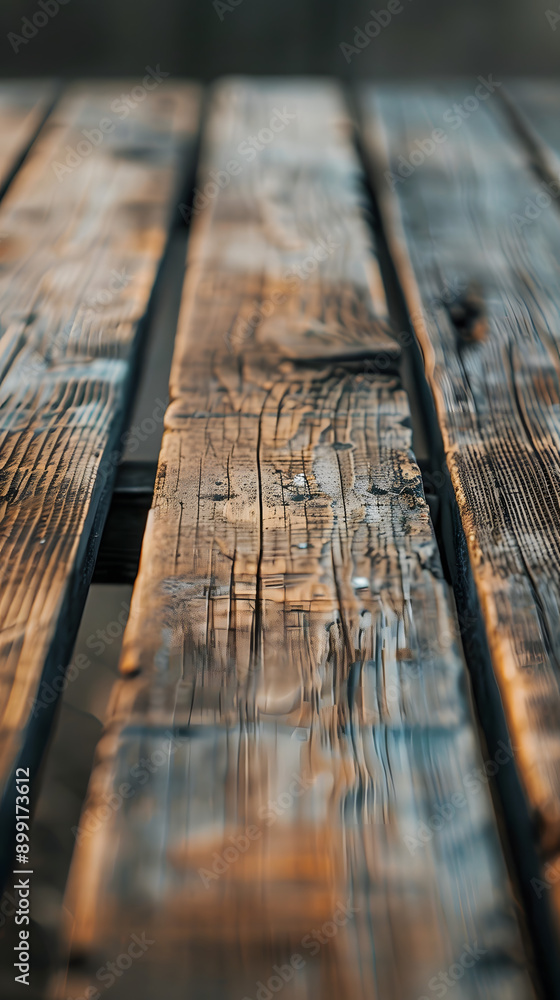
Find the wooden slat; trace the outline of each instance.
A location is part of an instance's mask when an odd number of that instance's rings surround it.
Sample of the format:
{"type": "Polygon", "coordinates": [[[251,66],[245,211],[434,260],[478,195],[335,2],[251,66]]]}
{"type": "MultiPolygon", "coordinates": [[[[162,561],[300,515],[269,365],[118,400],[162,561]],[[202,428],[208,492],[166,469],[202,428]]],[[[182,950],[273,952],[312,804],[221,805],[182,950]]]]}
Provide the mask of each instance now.
{"type": "Polygon", "coordinates": [[[189,84],[156,85],[123,119],[111,106],[124,93],[134,95],[128,82],[74,85],[56,107],[0,207],[0,393],[0,781],[2,838],[14,823],[11,776],[16,762],[27,767],[36,765],[52,712],[53,680],[58,684],[75,636],[118,459],[140,330],[165,245],[176,193],[196,126],[199,91],[189,84]]]}
{"type": "Polygon", "coordinates": [[[528,146],[534,160],[534,164],[544,180],[550,182],[547,188],[535,181],[527,193],[527,200],[523,206],[523,213],[527,210],[533,217],[554,203],[558,206],[560,195],[560,85],[556,79],[519,79],[507,81],[504,94],[514,127],[518,128],[522,139],[528,146]],[[551,200],[548,205],[546,198],[547,194],[551,200]]]}
{"type": "MultiPolygon", "coordinates": [[[[507,81],[504,96],[511,123],[527,149],[537,176],[527,190],[520,213],[522,222],[521,228],[526,229],[525,218],[531,224],[541,217],[544,212],[558,216],[560,209],[560,85],[556,79],[519,79],[507,81]]],[[[556,914],[560,914],[560,853],[554,851],[547,859],[542,871],[531,881],[531,887],[538,899],[550,897],[552,909],[556,914]]]]}
{"type": "MultiPolygon", "coordinates": [[[[55,87],[47,81],[0,81],[0,193],[4,189],[32,142],[55,96],[55,87]]],[[[0,241],[4,235],[0,231],[0,241]]]]}
{"type": "Polygon", "coordinates": [[[60,996],[79,995],[95,982],[95,970],[139,933],[153,942],[140,962],[111,987],[116,995],[250,998],[296,952],[306,961],[285,995],[400,1000],[429,992],[429,983],[476,943],[484,952],[464,978],[465,995],[517,998],[533,996],[486,783],[468,787],[481,763],[464,664],[455,640],[457,628],[413,454],[408,404],[395,368],[396,346],[387,336],[386,306],[377,264],[361,214],[361,172],[349,138],[350,123],[334,84],[224,82],[214,94],[198,186],[235,159],[242,166],[194,222],[158,477],[124,647],[122,670],[83,813],[67,904],[73,918],[74,965],[60,996]],[[249,163],[241,144],[274,121],[276,108],[294,115],[249,163]],[[314,949],[308,936],[337,914],[338,900],[357,909],[331,942],[314,949]],[[230,838],[251,827],[254,839],[235,861],[230,838]],[[410,840],[432,817],[441,829],[422,846],[410,840]],[[225,850],[228,863],[216,879],[211,867],[225,850]],[[447,822],[439,823],[437,804],[447,806],[447,822]],[[453,794],[465,794],[459,807],[450,806],[453,794]]]}
{"type": "Polygon", "coordinates": [[[464,106],[474,88],[451,84],[435,88],[384,87],[363,93],[366,144],[370,154],[390,248],[425,359],[426,372],[433,391],[450,473],[458,503],[495,671],[520,772],[542,851],[553,854],[560,846],[560,519],[560,362],[560,224],[552,208],[529,221],[525,216],[526,200],[538,183],[529,168],[530,156],[512,129],[497,97],[464,106]],[[434,148],[408,177],[394,182],[386,171],[398,172],[427,142],[434,148]],[[471,112],[459,125],[454,103],[471,112]],[[433,129],[442,129],[446,138],[433,143],[433,129]],[[455,301],[442,293],[450,289],[460,289],[455,301]]]}

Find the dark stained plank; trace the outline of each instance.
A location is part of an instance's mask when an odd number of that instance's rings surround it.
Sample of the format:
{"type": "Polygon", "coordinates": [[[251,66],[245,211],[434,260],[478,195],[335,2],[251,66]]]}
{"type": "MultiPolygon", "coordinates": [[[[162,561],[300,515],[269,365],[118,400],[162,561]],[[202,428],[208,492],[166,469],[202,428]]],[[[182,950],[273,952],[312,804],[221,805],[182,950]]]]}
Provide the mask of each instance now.
{"type": "Polygon", "coordinates": [[[474,95],[471,84],[416,88],[392,86],[364,90],[365,140],[372,162],[389,245],[424,357],[427,376],[433,392],[451,478],[457,499],[494,668],[521,777],[543,856],[554,856],[560,846],[560,460],[560,364],[558,352],[560,329],[560,224],[552,208],[528,222],[524,217],[525,202],[538,183],[529,166],[531,158],[508,122],[508,114],[494,95],[458,120],[452,106],[474,95]],[[455,302],[441,294],[444,288],[459,289],[455,302]],[[420,163],[404,178],[413,153],[420,163]],[[433,129],[442,129],[445,137],[434,143],[433,129]],[[417,150],[428,149],[430,154],[420,157],[417,150]]]}
{"type": "MultiPolygon", "coordinates": [[[[47,81],[6,81],[0,81],[0,193],[3,191],[35,137],[55,97],[55,86],[47,81]]],[[[0,230],[0,241],[4,235],[0,230]]]]}
{"type": "Polygon", "coordinates": [[[449,588],[443,577],[418,467],[411,452],[410,413],[396,367],[398,350],[388,335],[385,297],[362,213],[362,178],[340,92],[334,84],[235,82],[219,85],[210,108],[198,188],[236,160],[241,166],[193,222],[185,290],[171,379],[171,395],[156,484],[124,645],[122,668],[80,826],[67,903],[72,919],[73,964],[60,996],[81,995],[96,984],[96,970],[139,934],[152,942],[140,961],[110,986],[114,995],[251,998],[296,953],[302,958],[283,995],[401,1000],[429,993],[429,985],[471,948],[481,949],[463,981],[464,996],[533,997],[479,746],[449,588]],[[277,118],[275,108],[294,116],[250,160],[238,151],[277,118]]]}
{"type": "Polygon", "coordinates": [[[133,90],[128,80],[111,83],[76,85],[69,89],[48,120],[0,207],[0,425],[0,827],[4,838],[14,822],[12,773],[17,762],[28,768],[37,764],[53,710],[39,694],[41,680],[50,689],[59,684],[74,640],[117,465],[143,321],[166,242],[176,196],[196,129],[199,90],[188,83],[157,84],[149,91],[133,90]],[[139,99],[125,117],[112,107],[123,92],[139,99]]]}

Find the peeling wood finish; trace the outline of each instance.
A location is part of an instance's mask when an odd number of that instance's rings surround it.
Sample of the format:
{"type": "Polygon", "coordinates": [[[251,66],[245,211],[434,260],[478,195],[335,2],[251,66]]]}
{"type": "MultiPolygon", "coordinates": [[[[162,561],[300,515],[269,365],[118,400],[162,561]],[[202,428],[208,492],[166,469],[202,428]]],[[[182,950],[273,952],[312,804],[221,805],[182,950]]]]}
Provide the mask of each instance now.
{"type": "Polygon", "coordinates": [[[236,81],[218,86],[210,110],[198,188],[239,156],[240,143],[269,125],[276,108],[296,114],[286,127],[231,179],[194,221],[158,476],[124,643],[123,664],[81,822],[67,903],[73,918],[73,965],[59,996],[83,994],[106,955],[118,954],[132,932],[145,932],[155,943],[111,991],[150,998],[254,997],[260,985],[299,953],[305,963],[283,991],[290,996],[415,1000],[475,942],[484,952],[463,980],[464,996],[533,997],[487,784],[472,777],[482,765],[464,664],[456,642],[457,627],[411,445],[409,406],[399,380],[377,263],[362,216],[362,176],[351,144],[349,119],[336,86],[236,81]],[[448,819],[422,845],[410,840],[446,806],[448,819]],[[325,924],[330,929],[319,948],[308,942],[325,924]],[[310,272],[295,282],[289,276],[306,265],[310,272]]]}
{"type": "Polygon", "coordinates": [[[0,793],[4,796],[2,824],[15,822],[9,779],[20,753],[25,767],[36,764],[52,708],[52,683],[58,684],[72,646],[92,569],[92,561],[108,503],[107,491],[115,472],[138,343],[139,324],[144,317],[165,244],[186,147],[196,131],[198,88],[179,83],[154,89],[122,122],[110,106],[126,88],[127,81],[71,87],[49,118],[0,208],[0,511],[0,793]],[[102,138],[92,145],[83,134],[96,128],[102,138]],[[103,137],[101,119],[114,125],[103,137]],[[39,688],[42,679],[48,687],[46,703],[39,688]]]}
{"type": "Polygon", "coordinates": [[[459,505],[494,666],[521,775],[542,850],[553,855],[560,846],[560,462],[560,379],[559,346],[560,224],[553,207],[525,219],[526,199],[536,191],[539,179],[529,170],[529,156],[511,129],[500,103],[495,96],[454,129],[445,124],[444,114],[469,94],[467,86],[416,89],[385,87],[363,93],[366,141],[376,173],[377,187],[392,254],[424,355],[427,375],[433,389],[451,477],[459,505]],[[393,196],[383,171],[396,169],[435,129],[443,126],[447,136],[408,178],[396,184],[393,196]],[[477,318],[479,336],[469,338],[464,317],[477,318]],[[444,288],[457,289],[456,301],[441,301],[444,288]]]}
{"type": "MultiPolygon", "coordinates": [[[[0,86],[0,192],[3,189],[31,144],[55,96],[55,86],[47,81],[1,81],[0,86]]],[[[4,233],[0,230],[0,242],[4,237],[4,233]]]]}

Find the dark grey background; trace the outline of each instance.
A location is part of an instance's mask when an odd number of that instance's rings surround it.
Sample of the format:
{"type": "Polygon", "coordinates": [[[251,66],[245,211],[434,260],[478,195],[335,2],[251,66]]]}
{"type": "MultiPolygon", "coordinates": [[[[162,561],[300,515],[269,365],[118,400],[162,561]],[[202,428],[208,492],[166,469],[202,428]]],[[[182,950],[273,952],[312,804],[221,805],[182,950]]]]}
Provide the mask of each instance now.
{"type": "Polygon", "coordinates": [[[388,0],[242,0],[220,19],[212,0],[68,0],[38,33],[15,52],[7,37],[9,32],[21,33],[22,19],[40,11],[39,0],[0,0],[0,75],[138,75],[146,64],[160,64],[164,71],[207,80],[224,73],[306,73],[348,76],[396,76],[485,73],[557,73],[560,50],[560,22],[553,31],[545,10],[560,11],[558,0],[402,0],[403,10],[348,64],[340,50],[340,42],[353,42],[355,26],[363,27],[370,18],[369,11],[386,9],[388,0]]]}

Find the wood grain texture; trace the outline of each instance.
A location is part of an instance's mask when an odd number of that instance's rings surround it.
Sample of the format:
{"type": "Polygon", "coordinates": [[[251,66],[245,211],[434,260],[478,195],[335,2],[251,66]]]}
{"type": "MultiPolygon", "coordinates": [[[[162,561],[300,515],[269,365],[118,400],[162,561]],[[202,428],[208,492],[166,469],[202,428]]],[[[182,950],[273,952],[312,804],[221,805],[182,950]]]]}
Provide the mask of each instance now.
{"type": "Polygon", "coordinates": [[[560,186],[560,122],[559,118],[560,98],[560,86],[557,80],[545,79],[540,80],[519,78],[506,81],[504,96],[507,108],[510,112],[513,126],[518,130],[532,157],[534,166],[542,178],[540,183],[536,180],[528,194],[524,207],[534,216],[546,209],[550,211],[555,206],[559,212],[560,186]]]}
{"type": "MultiPolygon", "coordinates": [[[[4,189],[31,144],[41,125],[55,96],[55,86],[47,81],[0,81],[0,193],[4,189]]],[[[0,240],[5,236],[0,231],[0,240]]]]}
{"type": "Polygon", "coordinates": [[[559,297],[560,225],[552,208],[527,217],[525,207],[539,180],[529,171],[530,156],[510,127],[496,95],[460,119],[452,107],[472,94],[473,87],[454,85],[417,89],[386,87],[362,93],[366,144],[370,154],[391,251],[425,360],[426,372],[433,391],[448,464],[459,507],[497,679],[522,780],[543,853],[557,851],[560,840],[560,575],[559,355],[560,305],[559,297]],[[386,171],[396,173],[435,129],[443,129],[445,137],[408,177],[392,185],[386,171]],[[454,300],[442,298],[442,288],[458,289],[454,300]]]}
{"type": "Polygon", "coordinates": [[[142,322],[166,242],[176,193],[187,150],[196,129],[198,90],[188,84],[158,85],[122,119],[111,108],[112,102],[131,90],[126,81],[70,87],[48,120],[0,208],[0,429],[0,782],[2,830],[13,824],[12,784],[8,783],[18,756],[25,767],[36,764],[63,671],[72,646],[117,463],[142,322]],[[105,134],[99,128],[102,118],[113,127],[105,134]]]}
{"type": "Polygon", "coordinates": [[[157,482],[125,639],[122,666],[80,826],[67,904],[72,920],[74,965],[59,995],[77,995],[95,983],[95,969],[126,946],[132,933],[146,933],[153,944],[124,980],[111,985],[115,996],[138,996],[251,998],[296,953],[304,963],[283,990],[284,996],[415,1000],[475,942],[483,950],[462,982],[463,996],[517,998],[533,996],[492,808],[476,735],[465,668],[456,641],[456,624],[414,457],[407,400],[400,385],[376,258],[362,216],[362,180],[341,95],[335,85],[230,81],[219,85],[212,100],[198,185],[236,158],[243,165],[194,221],[157,482]],[[296,116],[248,163],[239,145],[268,126],[276,108],[296,116]],[[316,247],[337,244],[319,260],[316,247]],[[356,908],[345,921],[338,904],[356,908]],[[291,279],[306,262],[310,274],[291,279]]]}

